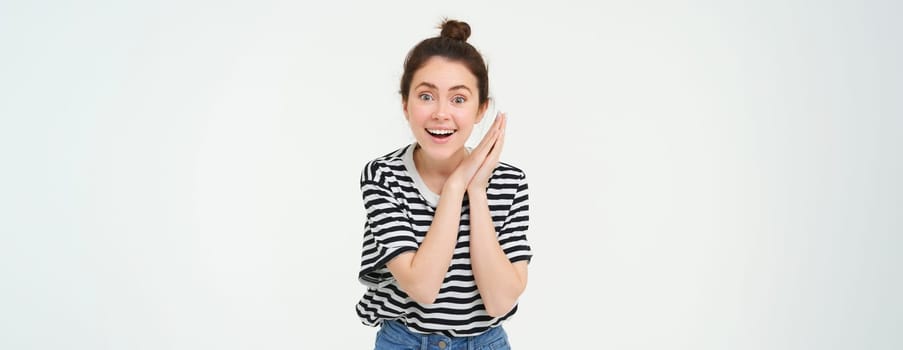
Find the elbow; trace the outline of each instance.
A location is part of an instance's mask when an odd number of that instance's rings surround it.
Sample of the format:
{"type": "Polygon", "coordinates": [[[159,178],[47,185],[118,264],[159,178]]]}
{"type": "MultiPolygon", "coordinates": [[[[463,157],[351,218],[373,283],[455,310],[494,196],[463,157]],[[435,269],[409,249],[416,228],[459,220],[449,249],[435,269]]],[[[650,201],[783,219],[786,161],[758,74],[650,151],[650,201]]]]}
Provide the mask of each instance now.
{"type": "Polygon", "coordinates": [[[484,304],[485,309],[489,316],[494,318],[498,318],[503,316],[510,312],[513,307],[515,303],[507,303],[504,305],[497,304],[484,304]]]}
{"type": "Polygon", "coordinates": [[[430,286],[420,285],[414,285],[407,288],[402,288],[408,296],[409,298],[418,303],[427,305],[435,303],[439,293],[439,288],[434,288],[430,286]]]}
{"type": "Polygon", "coordinates": [[[504,316],[510,312],[514,308],[518,301],[519,297],[522,293],[524,289],[522,287],[506,296],[499,295],[494,298],[483,298],[485,311],[492,317],[496,318],[504,316]]]}
{"type": "Polygon", "coordinates": [[[409,293],[409,297],[414,301],[420,304],[426,305],[433,304],[437,298],[437,293],[409,293]]]}
{"type": "Polygon", "coordinates": [[[514,307],[517,303],[518,299],[516,296],[510,296],[506,298],[497,298],[489,300],[484,299],[484,306],[485,310],[491,317],[496,318],[501,317],[509,313],[514,307]]]}

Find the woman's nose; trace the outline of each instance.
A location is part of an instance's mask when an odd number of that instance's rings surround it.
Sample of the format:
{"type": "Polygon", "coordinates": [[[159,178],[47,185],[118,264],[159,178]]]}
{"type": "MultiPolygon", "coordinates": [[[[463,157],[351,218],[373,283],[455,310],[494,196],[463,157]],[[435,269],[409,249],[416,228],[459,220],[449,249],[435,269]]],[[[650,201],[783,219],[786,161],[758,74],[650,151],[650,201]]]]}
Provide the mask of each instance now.
{"type": "Polygon", "coordinates": [[[448,111],[448,107],[444,104],[439,104],[434,114],[433,113],[434,118],[439,119],[447,119],[449,116],[448,111]]]}

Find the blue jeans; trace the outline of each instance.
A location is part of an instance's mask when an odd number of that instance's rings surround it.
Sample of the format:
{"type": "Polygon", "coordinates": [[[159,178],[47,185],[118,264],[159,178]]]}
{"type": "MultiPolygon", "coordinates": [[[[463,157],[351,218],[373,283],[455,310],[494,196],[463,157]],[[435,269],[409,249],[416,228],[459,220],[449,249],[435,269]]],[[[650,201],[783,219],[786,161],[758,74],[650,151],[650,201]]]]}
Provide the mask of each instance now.
{"type": "Polygon", "coordinates": [[[400,322],[392,320],[385,320],[376,335],[376,343],[375,350],[503,350],[510,350],[506,332],[501,326],[495,327],[477,336],[465,337],[451,337],[436,334],[426,335],[413,332],[400,322]]]}

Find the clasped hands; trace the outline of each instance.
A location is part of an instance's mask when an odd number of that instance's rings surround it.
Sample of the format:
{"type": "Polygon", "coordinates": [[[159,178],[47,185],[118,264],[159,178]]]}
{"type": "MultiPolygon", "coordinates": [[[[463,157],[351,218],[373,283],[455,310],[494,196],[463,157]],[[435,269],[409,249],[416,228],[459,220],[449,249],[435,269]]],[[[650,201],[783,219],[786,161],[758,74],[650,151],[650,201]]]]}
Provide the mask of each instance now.
{"type": "Polygon", "coordinates": [[[447,185],[450,185],[465,189],[468,194],[481,193],[485,192],[489,181],[495,168],[497,167],[504,142],[505,130],[507,118],[505,113],[499,113],[490,128],[481,141],[459,165],[447,180],[447,185]]]}

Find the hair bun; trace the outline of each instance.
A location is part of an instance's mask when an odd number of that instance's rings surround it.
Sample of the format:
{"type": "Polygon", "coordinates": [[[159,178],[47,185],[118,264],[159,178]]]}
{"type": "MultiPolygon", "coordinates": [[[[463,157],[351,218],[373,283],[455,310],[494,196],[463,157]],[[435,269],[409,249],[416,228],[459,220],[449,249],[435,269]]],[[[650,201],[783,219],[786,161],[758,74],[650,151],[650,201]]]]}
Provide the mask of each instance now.
{"type": "Polygon", "coordinates": [[[441,32],[439,36],[449,38],[454,40],[465,41],[468,39],[471,34],[471,29],[469,25],[465,22],[455,20],[451,20],[445,19],[441,25],[441,32]]]}

